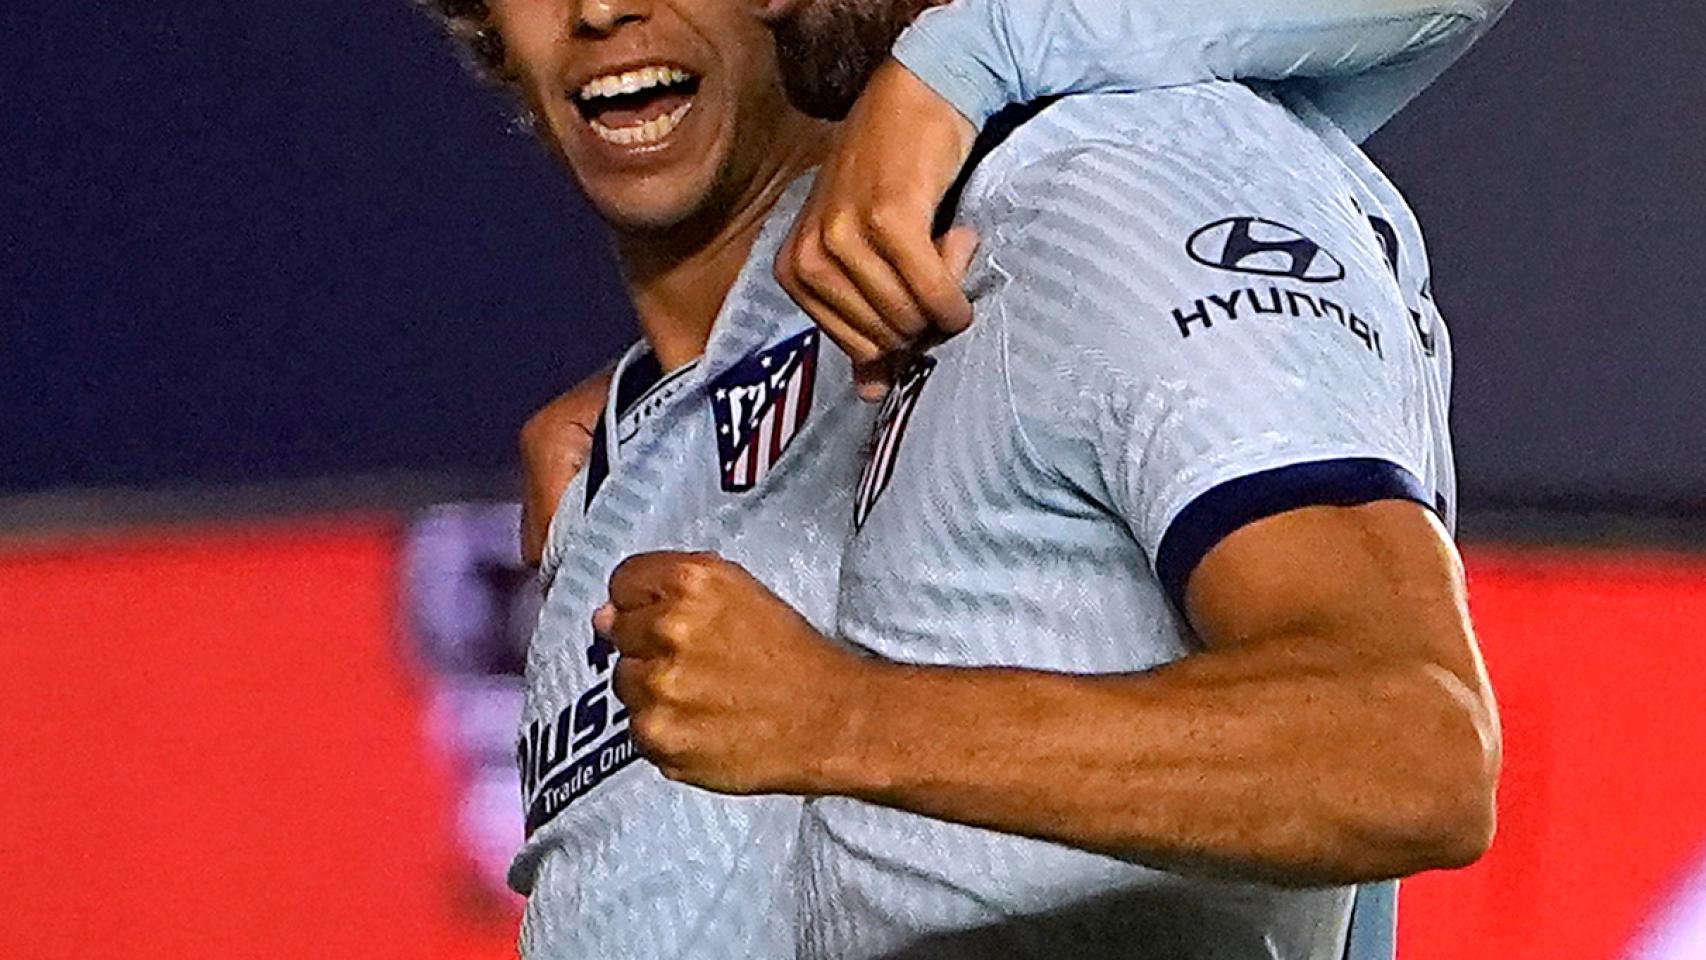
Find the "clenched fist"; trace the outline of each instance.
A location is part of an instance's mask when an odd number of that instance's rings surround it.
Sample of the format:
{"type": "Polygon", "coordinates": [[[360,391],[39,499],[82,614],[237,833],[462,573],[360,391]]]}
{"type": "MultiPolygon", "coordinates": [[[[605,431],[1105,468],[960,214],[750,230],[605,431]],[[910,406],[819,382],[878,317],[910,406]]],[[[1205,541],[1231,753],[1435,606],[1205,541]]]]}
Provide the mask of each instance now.
{"type": "Polygon", "coordinates": [[[615,669],[615,691],[631,713],[630,730],[641,752],[669,778],[728,794],[780,793],[809,795],[821,792],[826,768],[858,714],[862,678],[873,663],[821,636],[806,620],[739,566],[713,554],[653,553],[624,560],[610,579],[610,602],[594,615],[594,630],[611,641],[622,656],[615,669]]]}

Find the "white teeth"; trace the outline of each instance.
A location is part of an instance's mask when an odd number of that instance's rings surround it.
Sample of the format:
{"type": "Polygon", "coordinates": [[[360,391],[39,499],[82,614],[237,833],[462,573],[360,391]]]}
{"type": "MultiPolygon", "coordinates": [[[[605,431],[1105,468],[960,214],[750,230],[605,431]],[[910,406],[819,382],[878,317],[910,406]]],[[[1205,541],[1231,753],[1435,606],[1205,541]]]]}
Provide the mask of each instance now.
{"type": "Polygon", "coordinates": [[[652,66],[594,78],[584,84],[577,94],[580,99],[587,100],[636,93],[663,85],[683,83],[691,79],[691,75],[677,68],[666,66],[652,66]]]}
{"type": "Polygon", "coordinates": [[[608,142],[621,145],[650,145],[660,142],[672,134],[692,108],[693,104],[689,102],[681,105],[671,112],[640,125],[617,128],[608,127],[594,120],[589,125],[596,135],[608,142]]]}

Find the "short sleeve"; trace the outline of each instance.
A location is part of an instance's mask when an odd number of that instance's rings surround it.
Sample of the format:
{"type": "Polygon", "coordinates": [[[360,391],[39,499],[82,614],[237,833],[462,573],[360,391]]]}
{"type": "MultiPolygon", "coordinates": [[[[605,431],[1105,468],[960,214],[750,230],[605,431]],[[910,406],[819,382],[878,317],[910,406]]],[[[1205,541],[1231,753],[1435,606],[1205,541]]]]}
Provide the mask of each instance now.
{"type": "Polygon", "coordinates": [[[1296,136],[1254,137],[1191,135],[1130,145],[1096,143],[1026,172],[1006,193],[1029,200],[995,242],[990,261],[1005,280],[989,298],[1007,337],[1008,381],[1014,419],[1037,463],[1125,520],[1177,601],[1194,566],[1224,536],[1252,521],[1298,507],[1400,498],[1430,501],[1421,484],[1428,444],[1422,376],[1404,303],[1373,228],[1359,211],[1343,170],[1312,136],[1299,129],[1296,136]]]}
{"type": "Polygon", "coordinates": [[[979,126],[1005,106],[1086,91],[1139,91],[1209,80],[1313,80],[1328,114],[1360,139],[1383,122],[1462,54],[1498,17],[1510,0],[1216,0],[958,0],[924,11],[894,46],[895,57],[979,126]]]}

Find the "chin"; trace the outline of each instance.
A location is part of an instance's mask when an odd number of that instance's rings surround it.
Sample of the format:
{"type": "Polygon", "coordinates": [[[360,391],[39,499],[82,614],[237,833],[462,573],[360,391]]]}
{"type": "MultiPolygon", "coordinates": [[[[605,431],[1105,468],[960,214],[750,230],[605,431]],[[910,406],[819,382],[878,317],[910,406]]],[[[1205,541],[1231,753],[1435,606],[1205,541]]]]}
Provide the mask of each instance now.
{"type": "Polygon", "coordinates": [[[711,177],[697,173],[679,178],[668,174],[653,174],[647,177],[648,182],[634,185],[631,189],[586,189],[586,194],[603,219],[619,234],[650,236],[678,231],[699,219],[709,202],[711,177]]]}

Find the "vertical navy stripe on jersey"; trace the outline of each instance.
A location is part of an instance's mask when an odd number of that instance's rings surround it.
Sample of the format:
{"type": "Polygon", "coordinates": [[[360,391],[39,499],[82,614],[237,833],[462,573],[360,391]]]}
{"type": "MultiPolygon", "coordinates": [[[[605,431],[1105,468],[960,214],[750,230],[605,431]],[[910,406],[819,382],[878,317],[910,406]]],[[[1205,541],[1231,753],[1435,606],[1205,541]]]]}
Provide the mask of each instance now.
{"type": "Polygon", "coordinates": [[[647,350],[623,368],[616,389],[615,411],[618,417],[625,416],[637,401],[663,380],[664,372],[654,352],[647,350]]]}
{"type": "Polygon", "coordinates": [[[1060,98],[1048,97],[1029,103],[1009,106],[991,117],[974,142],[971,152],[958,177],[944,196],[935,214],[932,230],[933,237],[941,237],[955,225],[964,193],[983,161],[1002,145],[1023,125],[1060,98]]]}
{"type": "Polygon", "coordinates": [[[600,415],[593,435],[592,446],[586,468],[587,474],[583,512],[589,511],[593,501],[610,472],[608,413],[600,415]]]}
{"type": "MultiPolygon", "coordinates": [[[[649,393],[665,381],[665,373],[655,354],[648,349],[621,368],[615,387],[615,416],[621,419],[649,393]]],[[[594,432],[592,446],[587,465],[587,481],[583,512],[589,509],[610,472],[609,436],[611,429],[608,411],[599,417],[594,432]]],[[[688,368],[678,369],[678,374],[688,368]]]]}
{"type": "Polygon", "coordinates": [[[1391,499],[1411,500],[1433,509],[1435,500],[1409,471],[1388,461],[1358,458],[1300,463],[1252,474],[1223,483],[1195,499],[1173,520],[1162,539],[1156,560],[1156,571],[1172,601],[1182,612],[1189,576],[1216,545],[1243,526],[1283,513],[1312,506],[1351,506],[1391,499]]]}

